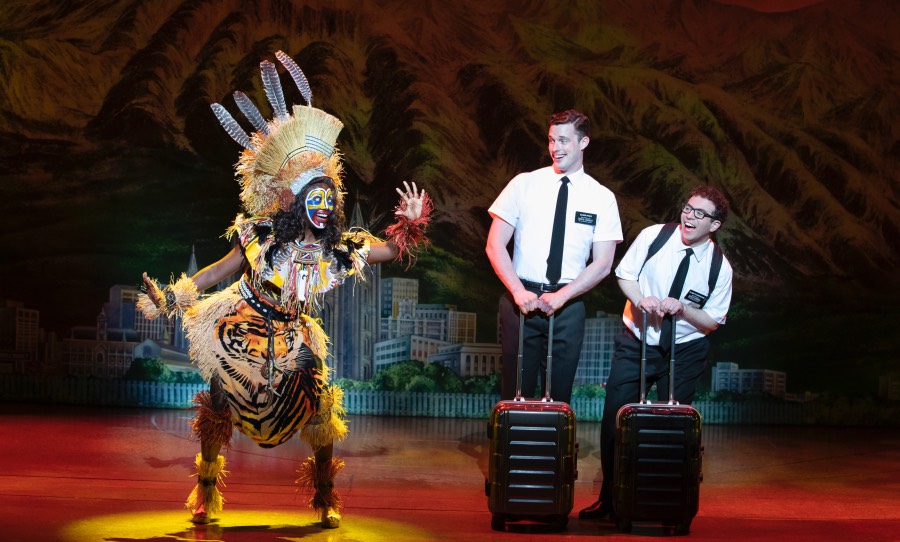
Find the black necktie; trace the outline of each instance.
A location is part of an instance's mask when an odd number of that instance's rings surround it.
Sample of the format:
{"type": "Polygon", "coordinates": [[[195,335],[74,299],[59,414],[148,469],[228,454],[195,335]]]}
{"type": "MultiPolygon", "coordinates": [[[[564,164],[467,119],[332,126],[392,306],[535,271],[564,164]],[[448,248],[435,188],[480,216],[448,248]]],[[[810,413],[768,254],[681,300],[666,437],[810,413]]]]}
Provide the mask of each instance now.
{"type": "Polygon", "coordinates": [[[569,181],[568,177],[564,176],[561,179],[561,185],[559,189],[551,238],[551,242],[549,254],[547,261],[547,269],[546,276],[550,284],[557,284],[561,276],[561,270],[565,230],[566,214],[568,194],[568,185],[569,181]]]}
{"type": "MultiPolygon", "coordinates": [[[[691,257],[693,253],[692,248],[687,248],[684,257],[680,263],[673,281],[667,296],[676,299],[680,299],[685,280],[687,275],[691,257]]],[[[669,348],[671,345],[673,329],[672,322],[672,315],[664,317],[661,328],[659,345],[663,348],[669,348]]]]}

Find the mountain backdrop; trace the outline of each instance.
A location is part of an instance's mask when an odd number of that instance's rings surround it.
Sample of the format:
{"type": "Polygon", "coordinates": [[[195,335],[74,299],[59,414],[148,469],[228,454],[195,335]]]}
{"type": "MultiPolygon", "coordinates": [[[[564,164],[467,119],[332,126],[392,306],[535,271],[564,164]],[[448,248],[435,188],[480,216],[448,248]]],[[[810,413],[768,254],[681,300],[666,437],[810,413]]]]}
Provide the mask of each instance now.
{"type": "MultiPolygon", "coordinates": [[[[679,203],[693,185],[708,182],[724,191],[734,208],[718,239],[736,270],[735,303],[727,325],[715,333],[715,359],[788,371],[789,390],[820,389],[856,378],[859,390],[873,390],[878,375],[899,370],[897,267],[900,260],[900,188],[897,177],[900,154],[900,5],[892,0],[826,0],[786,13],[766,13],[712,0],[429,1],[143,0],[8,0],[0,9],[0,248],[0,295],[41,310],[42,325],[50,328],[93,323],[111,284],[138,283],[142,270],[161,278],[184,271],[194,246],[201,267],[216,260],[229,248],[220,236],[240,209],[232,167],[241,150],[219,126],[208,104],[218,102],[237,113],[231,93],[241,89],[258,104],[266,104],[258,73],[259,62],[284,49],[310,78],[314,105],[335,114],[346,124],[338,143],[344,156],[349,204],[359,203],[373,231],[386,227],[398,183],[412,179],[432,193],[439,213],[431,233],[434,246],[409,273],[423,279],[423,298],[479,312],[479,340],[493,341],[495,304],[502,290],[483,253],[490,203],[515,173],[547,165],[546,120],[551,113],[574,106],[594,120],[586,170],[617,195],[626,236],[618,257],[643,226],[676,218],[679,203]]],[[[624,300],[608,279],[590,296],[591,308],[617,313],[624,300]]],[[[302,101],[285,73],[289,103],[302,101]]]]}

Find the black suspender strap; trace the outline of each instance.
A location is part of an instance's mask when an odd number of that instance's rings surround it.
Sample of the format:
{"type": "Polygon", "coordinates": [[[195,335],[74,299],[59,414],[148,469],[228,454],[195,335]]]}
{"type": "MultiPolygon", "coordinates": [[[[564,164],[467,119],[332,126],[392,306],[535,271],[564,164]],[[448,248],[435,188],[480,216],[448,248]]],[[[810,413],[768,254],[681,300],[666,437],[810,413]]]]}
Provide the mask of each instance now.
{"type": "Polygon", "coordinates": [[[678,223],[674,222],[665,223],[657,236],[649,246],[647,255],[638,274],[639,277],[644,266],[648,260],[658,252],[671,236],[678,227],[678,223]]]}

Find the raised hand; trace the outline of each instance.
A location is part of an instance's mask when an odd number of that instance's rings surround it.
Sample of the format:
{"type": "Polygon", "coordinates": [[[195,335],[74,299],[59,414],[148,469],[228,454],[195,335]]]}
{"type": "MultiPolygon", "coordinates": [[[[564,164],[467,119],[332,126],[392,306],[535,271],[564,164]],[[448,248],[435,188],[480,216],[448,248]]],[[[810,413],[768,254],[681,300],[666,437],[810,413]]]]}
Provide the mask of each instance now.
{"type": "Polygon", "coordinates": [[[396,188],[396,190],[401,197],[402,202],[394,214],[400,216],[412,221],[416,220],[422,215],[423,203],[426,193],[424,189],[420,193],[414,181],[411,186],[407,181],[403,181],[405,189],[396,188]]]}

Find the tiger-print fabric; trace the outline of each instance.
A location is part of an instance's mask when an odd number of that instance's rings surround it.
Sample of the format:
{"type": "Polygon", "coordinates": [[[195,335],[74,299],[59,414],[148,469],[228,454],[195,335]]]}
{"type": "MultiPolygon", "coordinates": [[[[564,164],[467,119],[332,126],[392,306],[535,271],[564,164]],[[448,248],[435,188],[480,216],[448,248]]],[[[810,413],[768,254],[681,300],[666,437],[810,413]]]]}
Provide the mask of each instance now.
{"type": "Polygon", "coordinates": [[[212,342],[213,354],[218,362],[216,369],[231,412],[235,427],[263,447],[277,446],[288,440],[308,422],[317,412],[319,397],[325,385],[323,361],[315,356],[305,342],[301,327],[294,322],[271,321],[273,332],[269,337],[266,320],[242,299],[237,304],[233,313],[219,318],[213,326],[216,340],[212,342]],[[266,358],[270,340],[274,342],[275,366],[274,386],[280,397],[269,391],[266,358]]]}

